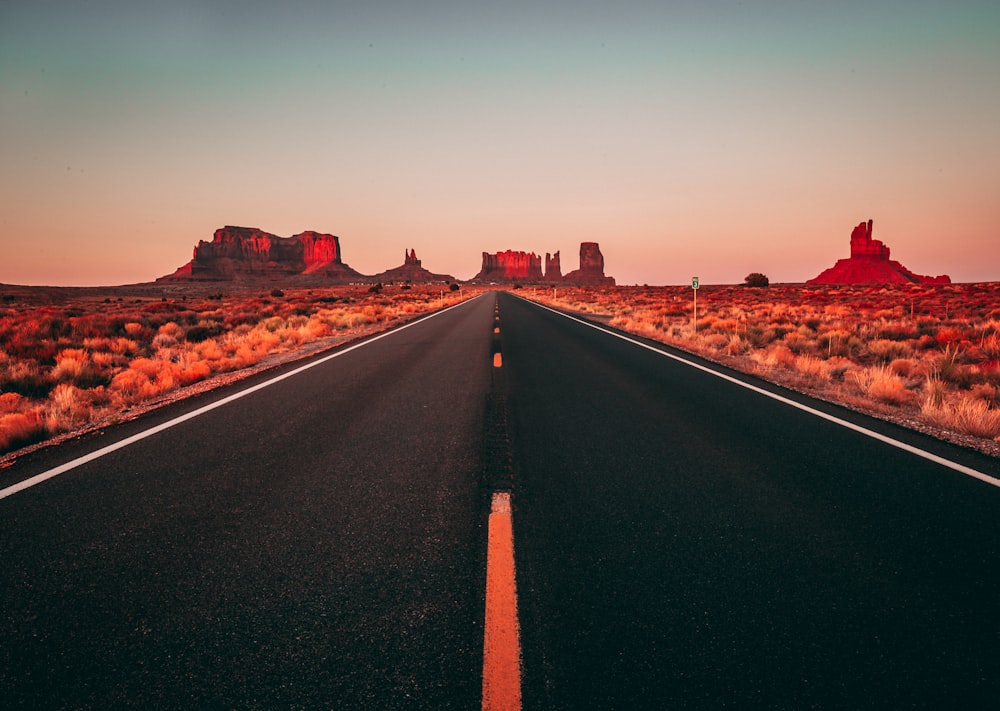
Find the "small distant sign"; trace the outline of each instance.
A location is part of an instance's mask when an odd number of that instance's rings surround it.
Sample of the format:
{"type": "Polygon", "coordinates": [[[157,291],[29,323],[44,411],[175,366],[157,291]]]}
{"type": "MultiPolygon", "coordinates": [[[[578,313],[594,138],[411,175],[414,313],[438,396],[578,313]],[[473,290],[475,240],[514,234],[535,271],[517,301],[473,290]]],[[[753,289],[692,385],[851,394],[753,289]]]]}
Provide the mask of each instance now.
{"type": "Polygon", "coordinates": [[[695,288],[695,290],[699,288],[699,277],[695,276],[693,277],[692,278],[691,285],[694,290],[695,288]]]}

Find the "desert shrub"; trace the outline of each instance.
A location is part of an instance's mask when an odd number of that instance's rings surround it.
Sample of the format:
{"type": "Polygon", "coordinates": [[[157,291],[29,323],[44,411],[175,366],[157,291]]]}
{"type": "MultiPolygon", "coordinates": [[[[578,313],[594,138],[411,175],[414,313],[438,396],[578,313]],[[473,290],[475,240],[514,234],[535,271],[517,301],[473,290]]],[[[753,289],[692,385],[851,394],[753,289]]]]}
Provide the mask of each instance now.
{"type": "Polygon", "coordinates": [[[220,333],[222,329],[219,323],[205,321],[201,321],[196,325],[189,327],[184,334],[184,338],[187,342],[197,344],[212,338],[220,333]]]}
{"type": "Polygon", "coordinates": [[[52,431],[65,431],[86,421],[90,404],[89,399],[82,390],[70,384],[62,383],[54,388],[49,399],[52,407],[48,421],[48,428],[52,431]]]}
{"type": "Polygon", "coordinates": [[[885,365],[878,365],[858,370],[852,373],[855,381],[862,393],[868,397],[884,403],[900,405],[909,402],[913,399],[913,394],[905,385],[898,375],[885,365]]]}
{"type": "Polygon", "coordinates": [[[882,362],[889,362],[898,359],[909,357],[913,351],[908,344],[897,341],[886,339],[877,339],[869,342],[867,348],[868,352],[878,360],[882,362]]]}
{"type": "Polygon", "coordinates": [[[754,354],[756,361],[762,365],[771,368],[780,366],[789,369],[794,369],[797,357],[790,349],[782,345],[777,345],[762,352],[754,354]]]}
{"type": "Polygon", "coordinates": [[[767,344],[769,341],[765,336],[764,328],[754,325],[746,328],[744,335],[747,342],[752,348],[759,348],[767,344]]]}
{"type": "Polygon", "coordinates": [[[0,414],[0,452],[7,452],[46,439],[49,433],[43,420],[37,412],[0,414]]]}
{"type": "Polygon", "coordinates": [[[958,361],[960,350],[956,347],[949,345],[940,357],[935,361],[938,377],[943,381],[964,389],[969,388],[976,380],[974,373],[958,361]]]}
{"type": "Polygon", "coordinates": [[[750,345],[738,334],[732,334],[729,338],[728,344],[726,346],[726,352],[730,355],[740,355],[746,352],[750,345]]]}
{"type": "Polygon", "coordinates": [[[892,372],[902,377],[910,376],[914,370],[914,365],[912,361],[906,358],[896,358],[889,363],[889,367],[892,372]]]}
{"type": "Polygon", "coordinates": [[[812,356],[800,356],[795,361],[794,366],[795,370],[816,380],[821,380],[829,377],[829,366],[828,362],[812,356]]]}
{"type": "Polygon", "coordinates": [[[24,397],[14,392],[4,392],[0,394],[0,414],[7,414],[21,411],[29,401],[24,397]]]}
{"type": "Polygon", "coordinates": [[[923,413],[930,421],[943,427],[980,438],[994,439],[1000,436],[1000,410],[992,407],[985,401],[968,398],[964,398],[954,406],[943,404],[939,407],[923,407],[923,413]]]}
{"type": "Polygon", "coordinates": [[[981,400],[989,404],[994,405],[998,403],[998,393],[1000,393],[1000,389],[993,385],[988,383],[982,383],[971,387],[969,397],[974,400],[981,400]]]}
{"type": "Polygon", "coordinates": [[[785,346],[795,354],[802,354],[811,349],[812,343],[808,338],[797,331],[793,331],[788,333],[783,337],[782,341],[785,346]]]}
{"type": "Polygon", "coordinates": [[[937,409],[942,407],[944,403],[946,392],[944,385],[938,377],[934,376],[928,375],[926,379],[926,386],[925,399],[922,408],[925,412],[930,409],[937,409]]]}
{"type": "Polygon", "coordinates": [[[12,392],[29,398],[40,399],[47,397],[54,384],[46,374],[44,374],[37,363],[29,360],[11,362],[0,374],[0,388],[7,392],[12,392]]]}
{"type": "Polygon", "coordinates": [[[178,345],[178,341],[176,337],[170,334],[164,333],[159,333],[152,339],[152,346],[156,349],[163,349],[172,348],[178,345]]]}
{"type": "Polygon", "coordinates": [[[714,350],[721,350],[727,347],[730,340],[726,335],[719,333],[713,333],[705,336],[702,340],[704,345],[714,350]]]}
{"type": "Polygon", "coordinates": [[[457,291],[460,289],[460,285],[456,283],[451,283],[449,286],[449,290],[452,291],[457,291]]]}
{"type": "Polygon", "coordinates": [[[744,280],[745,287],[769,287],[769,279],[765,274],[754,272],[747,275],[744,280]]]}
{"type": "Polygon", "coordinates": [[[72,381],[81,375],[84,371],[89,360],[86,351],[79,349],[63,349],[56,357],[56,364],[51,373],[52,379],[58,381],[72,381]]]}

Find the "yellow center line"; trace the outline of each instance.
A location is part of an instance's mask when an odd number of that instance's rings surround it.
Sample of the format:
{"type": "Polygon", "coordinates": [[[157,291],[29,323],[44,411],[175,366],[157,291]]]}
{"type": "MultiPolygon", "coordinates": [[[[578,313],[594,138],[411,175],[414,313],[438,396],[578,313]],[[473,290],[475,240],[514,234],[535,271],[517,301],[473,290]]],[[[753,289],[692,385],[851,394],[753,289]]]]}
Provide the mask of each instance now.
{"type": "Polygon", "coordinates": [[[521,709],[521,666],[510,497],[509,492],[494,492],[488,526],[488,542],[482,698],[483,711],[517,710],[521,709]]]}

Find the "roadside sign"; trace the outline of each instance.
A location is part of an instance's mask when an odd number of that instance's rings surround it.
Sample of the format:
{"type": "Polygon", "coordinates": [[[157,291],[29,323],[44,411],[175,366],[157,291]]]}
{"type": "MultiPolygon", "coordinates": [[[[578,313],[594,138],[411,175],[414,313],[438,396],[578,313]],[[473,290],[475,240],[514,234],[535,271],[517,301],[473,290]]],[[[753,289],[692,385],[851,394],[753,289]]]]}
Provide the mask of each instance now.
{"type": "Polygon", "coordinates": [[[695,276],[693,277],[692,278],[692,283],[691,285],[693,289],[698,289],[699,287],[699,277],[695,276]]]}

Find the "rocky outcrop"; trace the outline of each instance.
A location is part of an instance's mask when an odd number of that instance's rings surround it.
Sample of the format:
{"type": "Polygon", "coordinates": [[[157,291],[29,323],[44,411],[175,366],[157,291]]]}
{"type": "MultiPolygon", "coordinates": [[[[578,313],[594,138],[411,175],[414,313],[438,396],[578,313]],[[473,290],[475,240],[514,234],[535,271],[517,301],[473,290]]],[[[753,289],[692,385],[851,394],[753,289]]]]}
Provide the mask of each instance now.
{"type": "Polygon", "coordinates": [[[580,268],[563,276],[561,269],[560,253],[545,254],[545,270],[543,275],[541,257],[532,252],[515,251],[509,250],[493,254],[484,252],[481,271],[471,280],[475,282],[504,282],[589,285],[615,285],[615,279],[604,275],[604,259],[598,244],[594,242],[585,242],[580,244],[580,268]]]}
{"type": "Polygon", "coordinates": [[[454,276],[435,274],[422,267],[421,261],[417,258],[415,249],[405,251],[404,263],[400,266],[378,274],[373,279],[383,283],[390,282],[455,282],[454,276]]]}
{"type": "Polygon", "coordinates": [[[561,272],[560,253],[558,250],[553,256],[546,252],[545,259],[545,273],[544,271],[545,280],[555,282],[562,281],[563,277],[561,272]]]}
{"type": "Polygon", "coordinates": [[[177,281],[223,281],[301,277],[306,275],[335,283],[355,280],[364,277],[343,263],[339,238],[333,235],[308,231],[286,238],[265,232],[257,228],[227,226],[215,231],[212,242],[200,241],[195,248],[192,260],[173,273],[158,280],[177,281]]]}
{"type": "Polygon", "coordinates": [[[482,268],[472,281],[495,282],[514,281],[518,282],[537,283],[543,281],[541,258],[533,252],[507,250],[503,252],[492,253],[482,252],[482,268]]]}
{"type": "Polygon", "coordinates": [[[872,219],[855,226],[851,234],[850,247],[850,258],[838,260],[834,265],[806,283],[813,284],[908,284],[912,283],[945,284],[951,281],[947,275],[932,277],[915,274],[896,261],[890,259],[890,249],[883,242],[872,238],[872,219]]]}
{"type": "Polygon", "coordinates": [[[580,268],[565,275],[563,282],[582,285],[615,285],[614,277],[604,276],[604,258],[597,242],[583,242],[580,246],[580,268]]]}

